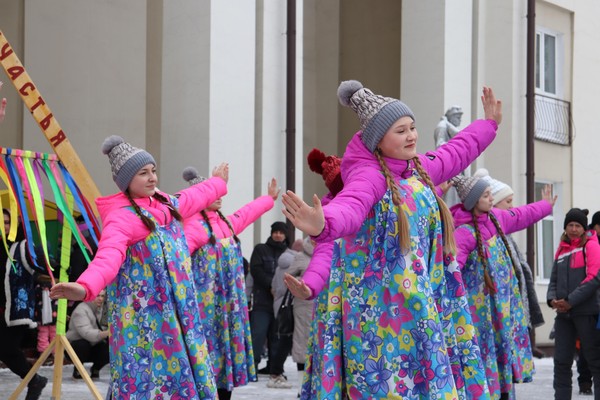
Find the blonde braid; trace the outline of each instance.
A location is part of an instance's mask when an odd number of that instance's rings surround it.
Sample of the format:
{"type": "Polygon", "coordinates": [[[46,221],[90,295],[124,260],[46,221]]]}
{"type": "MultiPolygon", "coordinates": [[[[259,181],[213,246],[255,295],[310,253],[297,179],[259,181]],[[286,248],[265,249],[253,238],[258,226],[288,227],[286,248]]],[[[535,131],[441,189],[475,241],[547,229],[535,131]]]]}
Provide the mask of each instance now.
{"type": "Polygon", "coordinates": [[[164,196],[158,192],[156,190],[155,192],[152,197],[153,197],[163,204],[167,206],[169,209],[172,217],[180,222],[184,221],[183,220],[182,216],[180,214],[177,209],[173,206],[169,199],[164,196]]]}
{"type": "Polygon", "coordinates": [[[131,196],[128,190],[127,191],[126,189],[125,194],[128,199],[133,207],[136,213],[140,218],[144,224],[151,232],[155,230],[156,226],[154,222],[149,218],[145,215],[142,212],[139,206],[134,200],[131,196]]]}
{"type": "Polygon", "coordinates": [[[454,234],[454,221],[451,213],[447,205],[437,193],[436,189],[430,177],[421,165],[419,157],[415,157],[413,160],[415,167],[420,176],[428,185],[434,194],[439,207],[443,230],[444,250],[451,253],[456,254],[456,242],[454,234]]]}
{"type": "Polygon", "coordinates": [[[398,207],[398,234],[400,247],[402,252],[408,252],[410,249],[410,233],[408,217],[401,207],[402,202],[400,193],[392,174],[383,158],[379,149],[376,149],[374,153],[379,162],[384,174],[388,186],[391,190],[393,203],[398,207]]]}
{"type": "Polygon", "coordinates": [[[220,210],[217,210],[216,212],[223,221],[225,221],[229,228],[233,236],[236,243],[240,243],[240,241],[235,232],[229,220],[222,214],[220,210]]]}
{"type": "Polygon", "coordinates": [[[212,227],[210,223],[207,215],[205,210],[202,210],[200,213],[208,226],[209,233],[208,231],[209,239],[209,243],[210,241],[211,245],[215,245],[216,243],[215,235],[214,235],[212,227]]]}
{"type": "Polygon", "coordinates": [[[474,211],[472,211],[473,223],[475,230],[476,242],[477,240],[478,255],[482,264],[483,268],[484,276],[484,281],[486,286],[492,294],[496,294],[496,290],[490,275],[489,275],[487,258],[484,250],[481,236],[480,232],[478,228],[477,218],[474,211]]]}

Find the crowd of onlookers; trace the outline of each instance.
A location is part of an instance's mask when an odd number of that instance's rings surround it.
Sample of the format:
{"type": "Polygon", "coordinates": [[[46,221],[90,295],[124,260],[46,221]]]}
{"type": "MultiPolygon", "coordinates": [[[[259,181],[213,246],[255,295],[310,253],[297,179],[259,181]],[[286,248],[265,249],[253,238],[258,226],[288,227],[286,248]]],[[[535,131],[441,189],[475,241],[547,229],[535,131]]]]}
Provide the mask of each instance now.
{"type": "Polygon", "coordinates": [[[267,241],[256,246],[252,254],[246,279],[246,288],[250,304],[250,316],[255,367],[259,374],[270,376],[266,387],[273,388],[291,388],[283,369],[286,358],[291,354],[296,365],[301,384],[307,351],[307,346],[314,305],[313,300],[293,299],[293,323],[284,319],[279,310],[287,305],[290,294],[284,282],[284,274],[301,277],[308,266],[312,255],[314,246],[309,237],[291,242],[288,228],[284,222],[276,222],[271,225],[271,234],[267,241]],[[259,369],[261,359],[267,359],[266,365],[259,369]]]}

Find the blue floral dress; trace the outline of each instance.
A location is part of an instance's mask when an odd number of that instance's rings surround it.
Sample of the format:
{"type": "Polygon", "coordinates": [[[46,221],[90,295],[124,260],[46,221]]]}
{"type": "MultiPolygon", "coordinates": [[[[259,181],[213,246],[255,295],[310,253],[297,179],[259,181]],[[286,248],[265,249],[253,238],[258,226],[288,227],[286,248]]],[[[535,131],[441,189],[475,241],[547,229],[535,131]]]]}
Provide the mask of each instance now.
{"type": "MultiPolygon", "coordinates": [[[[200,316],[206,337],[218,388],[230,391],[235,387],[242,386],[256,379],[256,374],[253,354],[243,267],[243,261],[240,246],[232,236],[215,241],[215,245],[208,243],[192,255],[192,268],[200,309],[200,316]]],[[[208,225],[203,220],[203,225],[209,233],[208,225]]]]}
{"type": "Polygon", "coordinates": [[[309,347],[308,367],[301,395],[302,399],[366,399],[370,398],[419,399],[489,399],[489,394],[459,269],[454,257],[443,253],[443,237],[438,205],[433,192],[414,175],[399,182],[403,207],[409,218],[411,234],[411,250],[403,255],[399,248],[397,225],[397,208],[393,205],[390,189],[373,208],[357,234],[337,241],[334,251],[329,286],[319,297],[309,347]]]}
{"type": "MultiPolygon", "coordinates": [[[[115,279],[108,287],[111,380],[108,395],[114,399],[216,399],[216,389],[205,337],[202,332],[194,286],[191,277],[190,260],[182,224],[174,219],[168,225],[160,226],[150,213],[141,208],[142,213],[155,221],[157,227],[145,239],[129,247],[125,261],[115,279]]],[[[171,196],[171,201],[176,208],[177,200],[171,196]]]]}
{"type": "MultiPolygon", "coordinates": [[[[482,265],[476,248],[470,253],[462,272],[468,296],[473,322],[477,330],[477,335],[483,357],[489,389],[494,399],[499,398],[501,393],[512,393],[513,382],[531,382],[534,371],[534,366],[529,336],[527,315],[525,314],[518,283],[513,266],[504,243],[499,236],[495,235],[483,244],[488,262],[488,271],[498,293],[492,295],[485,285],[482,265]]],[[[467,229],[476,237],[473,225],[461,225],[467,229]]]]}

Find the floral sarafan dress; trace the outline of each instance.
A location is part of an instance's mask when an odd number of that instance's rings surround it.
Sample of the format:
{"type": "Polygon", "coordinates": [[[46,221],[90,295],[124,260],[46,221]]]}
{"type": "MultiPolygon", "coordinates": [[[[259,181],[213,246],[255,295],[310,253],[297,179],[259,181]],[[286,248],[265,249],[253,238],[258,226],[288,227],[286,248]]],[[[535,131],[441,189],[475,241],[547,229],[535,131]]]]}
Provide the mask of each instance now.
{"type": "MultiPolygon", "coordinates": [[[[231,236],[223,239],[217,239],[215,245],[207,243],[192,255],[192,267],[201,313],[201,319],[206,337],[218,388],[231,391],[235,387],[244,386],[256,378],[248,310],[248,303],[245,291],[245,278],[240,244],[231,236]]],[[[206,222],[202,221],[206,231],[210,232],[206,222]]]]}
{"type": "MultiPolygon", "coordinates": [[[[111,379],[108,396],[114,399],[213,399],[217,398],[215,382],[206,341],[202,329],[190,265],[190,258],[181,223],[174,219],[171,223],[160,227],[155,219],[156,229],[143,240],[129,247],[125,261],[115,279],[108,287],[109,321],[110,327],[110,357],[111,379]]],[[[142,209],[143,214],[153,219],[150,213],[142,209]]],[[[177,208],[177,200],[172,197],[171,201],[177,208]]]]}
{"type": "MultiPolygon", "coordinates": [[[[531,382],[535,371],[528,328],[527,316],[524,311],[518,280],[505,244],[497,234],[483,243],[487,259],[489,274],[494,284],[497,293],[493,294],[485,287],[483,265],[476,249],[470,253],[462,272],[467,291],[471,312],[478,336],[490,391],[494,398],[499,398],[502,393],[512,393],[513,383],[531,382]]],[[[473,225],[461,225],[465,227],[475,236],[475,231],[473,225]]]]}
{"type": "Polygon", "coordinates": [[[489,399],[489,393],[459,268],[453,256],[443,252],[443,234],[438,205],[433,192],[415,175],[398,182],[403,202],[402,207],[410,219],[411,249],[405,254],[400,251],[397,227],[398,209],[392,202],[390,189],[373,208],[357,234],[337,241],[333,256],[329,287],[319,297],[309,345],[308,367],[301,395],[301,399],[368,399],[372,398],[407,399],[489,399]]]}

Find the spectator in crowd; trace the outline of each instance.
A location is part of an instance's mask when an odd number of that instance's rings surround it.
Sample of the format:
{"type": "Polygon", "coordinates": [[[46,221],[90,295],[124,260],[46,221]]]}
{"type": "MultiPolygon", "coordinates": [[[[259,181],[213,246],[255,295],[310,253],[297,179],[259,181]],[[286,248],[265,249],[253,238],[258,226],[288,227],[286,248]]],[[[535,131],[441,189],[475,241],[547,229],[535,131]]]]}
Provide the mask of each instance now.
{"type": "MultiPolygon", "coordinates": [[[[27,360],[21,346],[28,330],[36,327],[34,320],[34,307],[35,303],[34,282],[32,263],[28,253],[26,242],[23,231],[20,225],[14,242],[7,241],[9,248],[10,258],[15,261],[11,262],[2,244],[0,247],[0,361],[4,362],[10,370],[22,379],[27,375],[32,366],[27,360]]],[[[35,400],[39,399],[48,379],[36,373],[28,384],[26,400],[35,400]]],[[[9,210],[3,209],[4,227],[3,232],[8,234],[11,224],[11,216],[9,210]]]]}
{"type": "Polygon", "coordinates": [[[600,246],[595,232],[587,230],[588,225],[587,220],[588,210],[573,207],[566,215],[563,226],[564,231],[556,253],[547,294],[547,304],[556,311],[555,325],[554,380],[555,399],[570,399],[572,394],[572,366],[578,338],[581,346],[580,353],[585,354],[593,378],[595,398],[600,398],[600,331],[596,328],[600,307],[599,303],[600,273],[600,246]]]}
{"type": "MultiPolygon", "coordinates": [[[[104,329],[101,323],[106,294],[106,290],[102,290],[94,300],[86,302],[82,302],[76,307],[71,316],[66,336],[81,362],[92,362],[90,373],[92,379],[99,378],[100,369],[109,363],[109,347],[108,343],[109,331],[104,329]]],[[[79,372],[74,366],[73,373],[73,379],[82,379],[79,372]]]]}
{"type": "MultiPolygon", "coordinates": [[[[283,276],[288,270],[294,258],[302,247],[302,240],[298,239],[293,243],[291,248],[286,249],[284,253],[279,257],[275,274],[272,283],[272,291],[274,299],[273,306],[275,321],[277,321],[278,313],[284,299],[287,288],[284,283],[283,276]]],[[[282,335],[278,330],[277,335],[277,345],[270,363],[270,372],[271,378],[267,384],[268,388],[292,388],[291,384],[288,383],[286,379],[278,379],[284,372],[284,364],[292,348],[292,335],[282,335]]]]}
{"type": "MultiPolygon", "coordinates": [[[[272,283],[279,257],[289,246],[288,228],[284,222],[278,221],[271,225],[271,233],[266,242],[256,245],[252,253],[250,261],[250,273],[253,279],[253,290],[252,297],[253,301],[251,317],[251,332],[255,365],[259,374],[270,374],[271,370],[270,360],[273,356],[277,347],[276,328],[274,321],[272,283]],[[265,341],[267,342],[269,359],[265,368],[261,370],[258,369],[262,354],[265,341]]],[[[285,380],[285,376],[281,375],[277,377],[279,381],[285,380]]]]}

